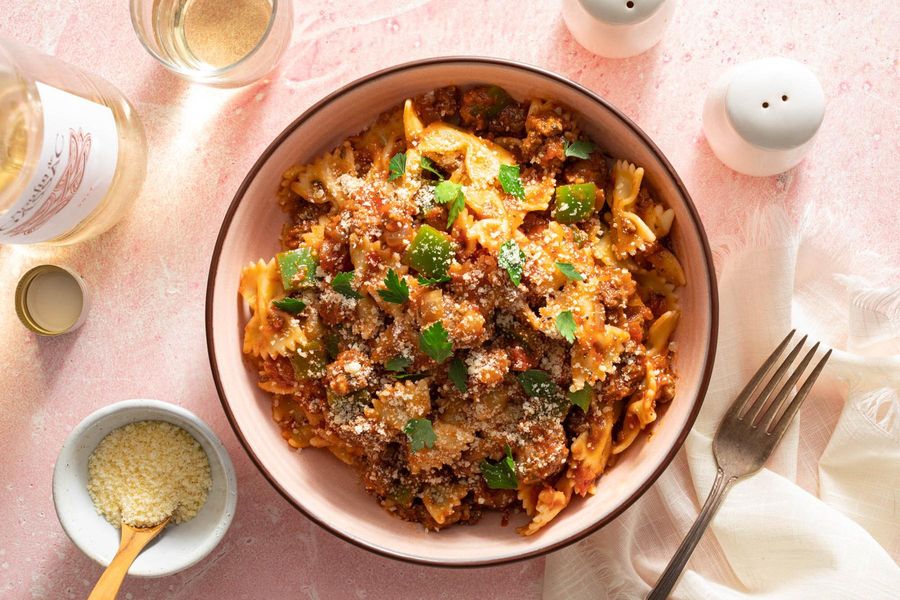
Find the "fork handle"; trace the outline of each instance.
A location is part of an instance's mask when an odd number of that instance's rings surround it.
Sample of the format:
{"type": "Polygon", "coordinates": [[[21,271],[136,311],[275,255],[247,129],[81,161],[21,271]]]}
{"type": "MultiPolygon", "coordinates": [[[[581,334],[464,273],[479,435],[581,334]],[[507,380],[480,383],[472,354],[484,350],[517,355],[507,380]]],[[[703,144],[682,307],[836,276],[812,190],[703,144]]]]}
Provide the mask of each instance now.
{"type": "Polygon", "coordinates": [[[647,600],[665,600],[671,592],[693,552],[728,491],[736,480],[735,477],[726,477],[722,469],[718,468],[716,477],[709,495],[697,519],[647,598],[647,600]]]}

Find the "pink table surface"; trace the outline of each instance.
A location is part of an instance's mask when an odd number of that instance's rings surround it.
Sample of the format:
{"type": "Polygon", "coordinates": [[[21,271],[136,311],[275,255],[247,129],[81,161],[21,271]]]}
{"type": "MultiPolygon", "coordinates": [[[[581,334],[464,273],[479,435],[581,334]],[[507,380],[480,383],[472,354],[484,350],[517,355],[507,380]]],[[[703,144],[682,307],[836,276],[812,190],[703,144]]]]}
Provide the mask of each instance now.
{"type": "Polygon", "coordinates": [[[900,85],[898,43],[900,16],[894,3],[871,0],[757,0],[742,2],[683,1],[662,43],[640,57],[619,61],[601,59],[583,51],[564,27],[557,2],[389,0],[298,2],[292,45],[271,77],[241,90],[225,91],[189,85],[165,71],[144,51],[133,34],[125,0],[1,0],[0,32],[109,79],[133,101],[146,126],[150,150],[149,175],[135,208],[119,226],[94,241],[63,249],[0,247],[0,497],[0,596],[7,598],[84,598],[101,571],[69,542],[55,518],[51,497],[51,471],[58,449],[73,426],[94,409],[125,398],[153,397],[184,405],[206,419],[230,450],[240,482],[239,508],[224,542],[202,564],[167,579],[127,581],[124,598],[462,598],[537,598],[541,595],[543,560],[465,572],[416,567],[375,556],[331,536],[300,515],[272,489],[252,465],[227,424],[210,377],[204,335],[204,291],[210,255],[222,216],[245,173],[269,141],[311,103],[343,84],[383,67],[417,58],[455,54],[499,56],[535,64],[563,74],[605,96],[643,127],[667,154],[691,190],[713,243],[737,229],[754,208],[774,202],[794,214],[846,220],[846,236],[895,260],[900,256],[900,236],[896,227],[900,85]],[[807,62],[818,74],[828,97],[826,121],[811,154],[798,168],[778,177],[754,179],[729,171],[713,156],[701,132],[700,111],[710,81],[732,63],[775,53],[807,62]],[[11,300],[16,279],[27,267],[45,260],[68,264],[80,271],[93,290],[95,302],[88,320],[79,332],[52,340],[32,336],[17,321],[11,300]]]}

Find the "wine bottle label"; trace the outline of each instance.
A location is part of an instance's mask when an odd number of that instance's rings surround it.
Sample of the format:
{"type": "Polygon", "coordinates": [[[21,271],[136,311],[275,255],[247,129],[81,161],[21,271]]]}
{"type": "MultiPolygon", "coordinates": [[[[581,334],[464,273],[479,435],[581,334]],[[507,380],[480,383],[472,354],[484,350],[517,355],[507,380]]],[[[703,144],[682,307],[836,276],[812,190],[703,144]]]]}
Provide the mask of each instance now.
{"type": "Polygon", "coordinates": [[[43,124],[42,144],[35,172],[22,195],[9,210],[0,216],[0,243],[37,243],[51,240],[73,229],[99,206],[106,195],[115,174],[118,155],[118,138],[115,118],[110,108],[37,81],[36,83],[42,106],[43,124]]]}

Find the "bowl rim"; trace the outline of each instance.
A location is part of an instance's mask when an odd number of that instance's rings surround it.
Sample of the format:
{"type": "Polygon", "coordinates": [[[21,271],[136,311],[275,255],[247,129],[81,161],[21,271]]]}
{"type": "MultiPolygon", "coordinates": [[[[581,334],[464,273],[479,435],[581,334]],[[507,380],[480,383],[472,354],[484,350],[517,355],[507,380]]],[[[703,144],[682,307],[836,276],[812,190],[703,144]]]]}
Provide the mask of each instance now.
{"type": "MultiPolygon", "coordinates": [[[[216,521],[213,530],[214,534],[207,543],[197,547],[187,562],[149,571],[133,572],[129,569],[129,576],[141,578],[156,578],[170,576],[192,567],[207,557],[221,542],[227,533],[235,516],[238,490],[235,469],[228,453],[222,442],[208,424],[191,411],[179,405],[164,401],[146,398],[137,398],[119,401],[102,407],[87,415],[72,429],[60,448],[53,470],[51,485],[51,494],[57,519],[69,539],[83,554],[102,567],[108,566],[93,547],[86,547],[78,543],[71,533],[69,518],[62,517],[60,505],[65,503],[61,488],[63,474],[67,466],[62,459],[76,452],[85,432],[98,423],[116,414],[131,413],[147,408],[171,415],[176,419],[190,424],[202,435],[214,450],[214,456],[207,455],[210,462],[217,461],[221,464],[224,474],[226,499],[222,518],[216,521]]],[[[148,418],[139,418],[129,422],[153,420],[152,416],[148,418]]]]}
{"type": "Polygon", "coordinates": [[[675,457],[691,430],[705,398],[715,361],[719,314],[718,296],[714,263],[706,232],[688,190],[665,155],[646,133],[621,111],[602,97],[580,84],[550,70],[513,60],[480,56],[447,56],[415,60],[379,70],[340,87],[313,104],[283,130],[266,148],[250,169],[235,194],[224,216],[211,258],[205,303],[205,325],[208,356],[217,393],[233,431],[253,463],[274,489],[304,516],[333,535],[358,547],[385,557],[413,564],[454,569],[503,565],[540,557],[570,545],[597,531],[619,516],[650,488],[675,457]],[[507,557],[471,560],[448,564],[423,557],[412,556],[396,552],[338,530],[297,503],[272,475],[248,443],[232,411],[221,381],[216,357],[212,324],[216,274],[221,252],[233,218],[247,190],[263,166],[289,136],[306,121],[336,98],[360,86],[384,77],[420,67],[461,63],[498,66],[521,71],[557,82],[601,105],[631,130],[657,158],[682,196],[701,243],[710,292],[709,304],[710,334],[706,349],[706,360],[695,401],[681,432],[657,468],[638,489],[603,518],[567,538],[543,548],[507,557]]]}

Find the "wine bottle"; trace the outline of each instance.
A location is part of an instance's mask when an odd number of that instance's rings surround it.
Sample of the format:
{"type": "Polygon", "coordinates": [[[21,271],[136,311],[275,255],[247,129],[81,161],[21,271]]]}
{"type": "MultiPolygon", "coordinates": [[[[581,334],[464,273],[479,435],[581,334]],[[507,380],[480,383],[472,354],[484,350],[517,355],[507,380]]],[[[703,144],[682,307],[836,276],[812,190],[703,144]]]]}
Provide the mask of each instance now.
{"type": "Polygon", "coordinates": [[[122,94],[105,80],[0,36],[0,243],[17,244],[49,243],[68,244],[91,238],[107,230],[122,218],[138,196],[146,171],[146,142],[143,127],[134,109],[122,94]]]}

